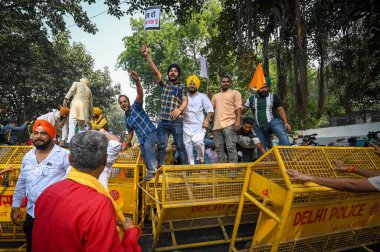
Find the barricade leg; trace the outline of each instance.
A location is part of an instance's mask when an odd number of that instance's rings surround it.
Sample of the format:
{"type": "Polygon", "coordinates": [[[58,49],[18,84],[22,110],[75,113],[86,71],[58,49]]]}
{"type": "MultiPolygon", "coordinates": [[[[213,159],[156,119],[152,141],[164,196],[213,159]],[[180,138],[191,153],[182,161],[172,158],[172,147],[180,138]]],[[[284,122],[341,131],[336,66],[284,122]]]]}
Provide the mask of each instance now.
{"type": "Polygon", "coordinates": [[[151,251],[155,251],[155,249],[157,245],[159,237],[159,236],[161,232],[163,221],[165,217],[165,208],[163,208],[162,207],[161,212],[158,216],[158,222],[156,230],[154,234],[154,238],[151,251]]]}
{"type": "Polygon", "coordinates": [[[246,192],[248,187],[249,181],[252,171],[252,169],[247,169],[243,187],[241,197],[240,195],[240,200],[238,210],[236,214],[236,218],[235,220],[234,227],[231,239],[229,250],[230,252],[232,251],[236,251],[235,246],[236,239],[240,223],[243,210],[244,207],[245,197],[243,192],[246,192]]]}

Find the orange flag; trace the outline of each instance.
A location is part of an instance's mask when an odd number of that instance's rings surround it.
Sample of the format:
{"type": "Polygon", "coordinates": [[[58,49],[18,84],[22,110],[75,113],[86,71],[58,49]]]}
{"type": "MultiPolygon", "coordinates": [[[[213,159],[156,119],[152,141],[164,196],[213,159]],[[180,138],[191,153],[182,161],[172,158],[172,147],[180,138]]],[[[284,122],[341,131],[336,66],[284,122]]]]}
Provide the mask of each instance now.
{"type": "Polygon", "coordinates": [[[266,81],[262,67],[260,63],[259,63],[257,67],[253,77],[249,85],[250,89],[254,89],[258,90],[264,86],[265,86],[266,82],[266,81]]]}

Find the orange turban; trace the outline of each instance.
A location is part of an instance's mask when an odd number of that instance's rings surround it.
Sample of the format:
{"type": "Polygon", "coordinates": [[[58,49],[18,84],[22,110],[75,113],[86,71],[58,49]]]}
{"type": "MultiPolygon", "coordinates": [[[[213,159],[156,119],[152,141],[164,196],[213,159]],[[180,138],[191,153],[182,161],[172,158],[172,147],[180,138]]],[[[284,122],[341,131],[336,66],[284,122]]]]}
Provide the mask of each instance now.
{"type": "Polygon", "coordinates": [[[266,80],[263,69],[260,63],[259,63],[257,67],[249,86],[251,90],[252,89],[256,88],[256,91],[260,90],[260,89],[266,85],[266,80]]]}
{"type": "Polygon", "coordinates": [[[62,116],[67,116],[69,114],[70,110],[70,109],[66,107],[62,107],[61,105],[60,110],[61,117],[62,116]]]}
{"type": "Polygon", "coordinates": [[[49,121],[45,120],[36,120],[33,126],[33,132],[35,131],[37,127],[41,127],[47,132],[49,136],[53,139],[56,137],[56,129],[49,121]]]}

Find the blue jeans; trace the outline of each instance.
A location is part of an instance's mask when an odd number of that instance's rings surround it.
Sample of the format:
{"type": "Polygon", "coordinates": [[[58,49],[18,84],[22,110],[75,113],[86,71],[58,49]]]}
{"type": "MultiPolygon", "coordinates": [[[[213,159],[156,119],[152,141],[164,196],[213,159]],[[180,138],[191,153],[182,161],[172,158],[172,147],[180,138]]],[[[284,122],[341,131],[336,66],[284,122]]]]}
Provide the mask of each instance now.
{"type": "Polygon", "coordinates": [[[1,132],[4,132],[11,131],[10,144],[13,145],[17,145],[18,141],[17,131],[22,131],[26,129],[27,128],[27,124],[23,124],[22,126],[18,127],[13,125],[7,124],[1,130],[1,132]]]}
{"type": "MultiPolygon", "coordinates": [[[[274,118],[273,120],[268,123],[265,127],[260,127],[256,126],[254,127],[254,131],[259,138],[261,143],[266,150],[267,146],[267,143],[269,135],[273,133],[275,135],[276,135],[279,140],[279,145],[282,145],[289,146],[290,144],[287,134],[286,130],[282,121],[278,118],[274,118]]],[[[258,154],[261,156],[261,153],[258,154]]]]}
{"type": "Polygon", "coordinates": [[[157,128],[158,140],[158,165],[159,167],[163,165],[165,160],[167,143],[168,142],[169,134],[172,134],[176,148],[176,149],[179,154],[181,164],[187,164],[187,156],[185,146],[183,140],[183,122],[181,118],[177,120],[163,120],[159,123],[157,128]]]}
{"type": "Polygon", "coordinates": [[[156,171],[155,153],[154,148],[157,143],[157,131],[155,130],[148,134],[148,135],[145,139],[145,140],[144,144],[140,144],[140,149],[146,165],[147,167],[147,172],[150,173],[155,173],[156,171]]]}

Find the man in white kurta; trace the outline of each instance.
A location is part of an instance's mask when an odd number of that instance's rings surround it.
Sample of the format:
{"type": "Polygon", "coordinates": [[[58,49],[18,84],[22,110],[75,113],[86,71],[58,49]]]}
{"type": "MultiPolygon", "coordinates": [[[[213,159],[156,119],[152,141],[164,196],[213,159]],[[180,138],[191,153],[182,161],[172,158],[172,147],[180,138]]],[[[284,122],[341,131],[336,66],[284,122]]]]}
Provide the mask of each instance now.
{"type": "Polygon", "coordinates": [[[188,104],[183,119],[183,126],[184,134],[183,132],[184,142],[189,162],[192,166],[194,163],[194,147],[197,153],[197,159],[202,165],[204,162],[204,151],[205,153],[204,140],[206,130],[209,126],[209,121],[212,116],[214,111],[211,103],[207,95],[198,92],[200,84],[200,80],[196,75],[192,75],[187,79],[188,97],[188,104]],[[208,115],[205,118],[205,113],[208,115]]]}
{"type": "MultiPolygon", "coordinates": [[[[68,125],[68,115],[70,111],[71,110],[65,107],[61,107],[59,111],[53,111],[38,117],[37,120],[46,120],[50,122],[56,129],[57,133],[60,132],[61,138],[60,145],[64,145],[67,139],[69,126],[68,125]]],[[[57,139],[52,139],[55,140],[57,139]]]]}
{"type": "Polygon", "coordinates": [[[64,107],[67,107],[67,103],[70,98],[73,97],[70,107],[69,124],[69,129],[68,144],[71,138],[75,135],[76,125],[78,124],[79,131],[85,130],[85,123],[89,123],[89,114],[92,118],[94,117],[92,93],[89,87],[88,87],[90,83],[88,79],[83,78],[78,82],[74,82],[65,97],[63,104],[64,107]]]}

